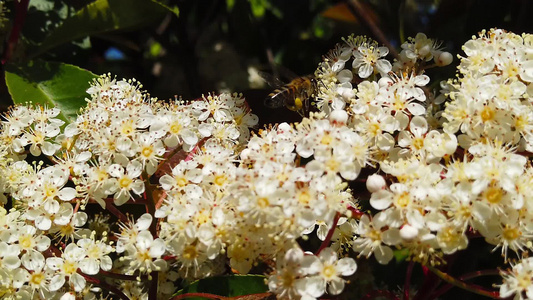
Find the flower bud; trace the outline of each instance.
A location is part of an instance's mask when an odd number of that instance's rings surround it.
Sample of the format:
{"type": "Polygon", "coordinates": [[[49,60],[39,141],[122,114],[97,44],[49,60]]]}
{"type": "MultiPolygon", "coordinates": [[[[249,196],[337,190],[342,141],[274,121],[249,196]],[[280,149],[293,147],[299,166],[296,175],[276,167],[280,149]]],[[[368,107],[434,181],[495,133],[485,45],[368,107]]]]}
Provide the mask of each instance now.
{"type": "Polygon", "coordinates": [[[435,62],[437,66],[446,66],[450,64],[453,60],[453,56],[448,52],[441,52],[439,55],[435,56],[435,62]]]}
{"type": "Polygon", "coordinates": [[[346,123],[348,119],[348,115],[346,111],[344,110],[333,110],[330,114],[329,119],[331,123],[340,124],[346,124],[346,123]]]}
{"type": "Polygon", "coordinates": [[[405,224],[400,230],[400,235],[403,239],[408,241],[411,240],[412,240],[418,236],[418,229],[408,224],[405,224]]]}
{"type": "Polygon", "coordinates": [[[368,190],[372,193],[376,192],[385,188],[386,187],[386,183],[384,178],[383,177],[383,176],[377,174],[373,174],[368,177],[366,182],[366,186],[368,190]]]}

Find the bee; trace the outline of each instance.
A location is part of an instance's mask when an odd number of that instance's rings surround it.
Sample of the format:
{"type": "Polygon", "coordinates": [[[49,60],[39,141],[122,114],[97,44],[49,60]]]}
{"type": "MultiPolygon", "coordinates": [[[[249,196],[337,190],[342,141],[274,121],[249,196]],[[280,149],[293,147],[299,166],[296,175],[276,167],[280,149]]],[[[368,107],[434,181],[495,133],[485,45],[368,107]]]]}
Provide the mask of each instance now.
{"type": "Polygon", "coordinates": [[[309,76],[298,77],[286,84],[271,92],[264,101],[265,106],[272,108],[279,108],[284,106],[290,110],[298,112],[303,117],[308,117],[311,107],[311,99],[315,94],[317,90],[317,79],[312,75],[307,75],[309,76]]]}

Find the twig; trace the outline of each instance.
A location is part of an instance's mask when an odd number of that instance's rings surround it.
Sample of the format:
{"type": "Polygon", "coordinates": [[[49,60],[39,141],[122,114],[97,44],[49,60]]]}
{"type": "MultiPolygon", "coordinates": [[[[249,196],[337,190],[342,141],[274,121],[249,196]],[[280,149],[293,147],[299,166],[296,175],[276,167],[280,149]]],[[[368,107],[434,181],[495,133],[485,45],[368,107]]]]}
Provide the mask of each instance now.
{"type": "Polygon", "coordinates": [[[326,237],[322,243],[320,247],[316,252],[315,255],[321,254],[319,253],[328,246],[331,240],[333,234],[337,225],[340,215],[341,214],[337,213],[336,214],[334,218],[332,226],[330,228],[326,237]]]}
{"type": "Polygon", "coordinates": [[[413,261],[410,261],[407,268],[405,281],[404,284],[404,300],[408,300],[411,298],[409,297],[410,291],[410,284],[414,263],[413,261]]]}
{"type": "Polygon", "coordinates": [[[100,287],[103,289],[113,293],[117,295],[120,299],[129,300],[130,300],[124,293],[114,286],[111,285],[106,283],[101,280],[95,278],[80,272],[77,272],[85,278],[87,282],[91,283],[100,287]]]}
{"type": "Polygon", "coordinates": [[[381,30],[367,12],[367,9],[357,0],[348,1],[357,17],[364,22],[369,29],[377,40],[388,48],[390,53],[396,58],[400,57],[397,52],[381,30]]]}
{"type": "Polygon", "coordinates": [[[469,284],[450,275],[441,271],[436,268],[430,266],[426,266],[428,269],[440,278],[448,283],[474,293],[495,299],[500,299],[499,292],[495,291],[490,291],[480,286],[473,284],[469,284]]]}
{"type": "Polygon", "coordinates": [[[3,56],[1,60],[2,65],[6,64],[6,62],[10,60],[13,53],[18,42],[22,28],[24,24],[27,13],[29,2],[29,0],[20,0],[19,2],[15,2],[15,13],[14,22],[7,44],[6,49],[3,56]]]}
{"type": "MultiPolygon", "coordinates": [[[[458,279],[463,281],[471,279],[482,276],[497,276],[501,274],[498,270],[490,269],[488,270],[481,270],[464,274],[464,275],[458,277],[458,279]]],[[[448,283],[437,290],[431,294],[431,298],[435,299],[445,293],[452,288],[453,288],[454,284],[448,283]]]]}

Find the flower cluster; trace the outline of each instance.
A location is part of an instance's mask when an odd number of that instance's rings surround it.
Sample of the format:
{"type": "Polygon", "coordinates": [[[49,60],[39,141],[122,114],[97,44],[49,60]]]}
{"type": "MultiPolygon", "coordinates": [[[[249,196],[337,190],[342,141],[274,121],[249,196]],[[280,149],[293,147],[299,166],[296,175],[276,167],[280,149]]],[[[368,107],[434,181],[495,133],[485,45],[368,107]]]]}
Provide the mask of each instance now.
{"type": "Polygon", "coordinates": [[[315,299],[325,294],[339,295],[358,266],[354,258],[344,257],[355,251],[360,258],[374,256],[381,265],[391,262],[395,249],[405,249],[409,259],[432,268],[447,262],[447,256],[467,248],[471,236],[481,236],[513,264],[510,270],[501,271],[500,297],[531,298],[531,247],[533,211],[533,169],[528,159],[533,143],[533,110],[531,106],[533,58],[531,34],[520,36],[494,28],[465,43],[457,79],[441,83],[442,94],[436,97],[427,89],[430,79],[425,70],[451,63],[451,54],[442,50],[439,43],[420,34],[404,43],[396,61],[387,60],[390,50],[365,37],[350,36],[326,55],[316,71],[316,104],[318,111],[296,124],[282,123],[250,133],[258,121],[240,94],[211,94],[192,101],[162,101],[149,97],[137,80],[117,80],[106,74],[93,81],[87,92],[90,96],[74,122],[67,123],[59,109],[28,105],[13,106],[3,119],[0,135],[0,296],[6,299],[115,297],[147,299],[149,294],[168,300],[180,285],[198,279],[230,272],[244,274],[262,269],[270,292],[283,299],[315,299]],[[322,246],[314,253],[303,251],[300,242],[316,236],[322,246]]]}
{"type": "Polygon", "coordinates": [[[533,83],[532,36],[528,35],[521,36],[501,30],[491,30],[487,32],[482,32],[479,38],[475,38],[465,43],[463,47],[466,57],[461,57],[461,62],[458,68],[459,72],[459,79],[449,80],[444,86],[444,91],[452,101],[447,103],[442,115],[445,121],[443,126],[444,132],[453,133],[459,132],[458,139],[461,146],[466,149],[474,142],[485,139],[498,140],[504,143],[517,146],[520,150],[533,151],[533,111],[531,105],[531,95],[533,95],[533,83]]]}

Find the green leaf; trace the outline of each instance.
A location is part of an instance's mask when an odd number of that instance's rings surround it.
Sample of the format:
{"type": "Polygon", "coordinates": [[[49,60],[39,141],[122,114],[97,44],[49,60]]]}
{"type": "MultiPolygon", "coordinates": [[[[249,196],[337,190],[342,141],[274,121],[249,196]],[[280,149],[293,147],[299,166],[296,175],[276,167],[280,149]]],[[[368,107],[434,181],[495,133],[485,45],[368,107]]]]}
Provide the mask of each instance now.
{"type": "Polygon", "coordinates": [[[235,0],[226,0],[226,4],[227,8],[228,11],[232,11],[232,10],[235,5],[235,0]]]}
{"type": "Polygon", "coordinates": [[[395,258],[397,263],[399,263],[405,261],[409,256],[409,249],[405,248],[401,249],[398,249],[393,251],[393,254],[395,258]]]}
{"type": "Polygon", "coordinates": [[[44,39],[40,45],[33,51],[30,57],[34,57],[48,50],[64,43],[88,36],[105,33],[117,30],[129,30],[155,23],[160,22],[166,14],[170,12],[177,15],[179,13],[176,7],[170,8],[156,1],[150,0],[98,0],[81,9],[74,15],[67,18],[44,39]]]}
{"type": "MultiPolygon", "coordinates": [[[[233,275],[231,276],[223,276],[207,278],[196,281],[176,293],[175,295],[179,295],[189,293],[205,293],[214,294],[219,296],[232,297],[268,292],[268,288],[265,282],[265,276],[257,275],[233,275]]],[[[203,299],[199,297],[189,298],[190,299],[203,299]]]]}
{"type": "Polygon", "coordinates": [[[80,108],[86,105],[86,91],[89,87],[92,79],[98,77],[94,74],[76,66],[62,63],[48,62],[38,60],[23,64],[6,64],[5,81],[14,103],[22,104],[30,102],[48,107],[58,107],[61,111],[59,117],[68,123],[75,121],[80,108]]]}

